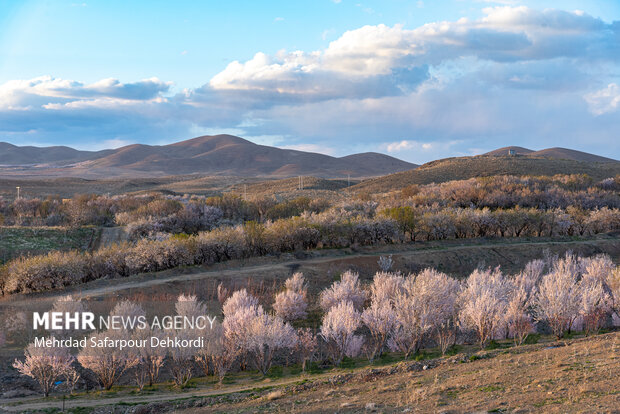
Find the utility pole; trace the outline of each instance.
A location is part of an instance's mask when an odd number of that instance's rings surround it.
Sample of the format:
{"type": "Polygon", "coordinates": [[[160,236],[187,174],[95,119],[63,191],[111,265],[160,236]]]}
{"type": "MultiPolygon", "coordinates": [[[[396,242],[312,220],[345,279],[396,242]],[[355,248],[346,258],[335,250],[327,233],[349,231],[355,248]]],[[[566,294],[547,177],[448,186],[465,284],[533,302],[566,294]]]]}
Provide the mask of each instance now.
{"type": "Polygon", "coordinates": [[[347,187],[351,186],[350,185],[350,174],[348,174],[347,183],[348,184],[347,187]]]}
{"type": "Polygon", "coordinates": [[[20,199],[20,186],[18,186],[16,187],[17,191],[17,199],[20,199]]]}
{"type": "Polygon", "coordinates": [[[247,200],[247,184],[244,184],[244,200],[247,200]]]}

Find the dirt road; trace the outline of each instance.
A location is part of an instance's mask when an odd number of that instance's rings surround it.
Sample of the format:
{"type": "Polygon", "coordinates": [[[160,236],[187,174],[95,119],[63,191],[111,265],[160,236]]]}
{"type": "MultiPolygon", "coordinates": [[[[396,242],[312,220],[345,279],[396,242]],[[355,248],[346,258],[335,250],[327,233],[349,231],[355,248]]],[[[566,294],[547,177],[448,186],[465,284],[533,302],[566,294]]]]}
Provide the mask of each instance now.
{"type": "Polygon", "coordinates": [[[604,253],[610,254],[616,262],[620,257],[620,238],[597,238],[585,240],[537,240],[525,241],[518,239],[508,239],[477,242],[470,240],[445,246],[433,244],[397,245],[366,249],[360,252],[338,251],[315,252],[319,257],[297,258],[290,254],[279,257],[267,257],[224,263],[212,266],[207,271],[200,271],[196,268],[179,271],[171,270],[111,280],[99,280],[57,292],[46,292],[8,297],[0,301],[0,310],[3,305],[26,306],[34,300],[38,303],[52,301],[59,297],[69,293],[84,298],[96,298],[119,293],[132,289],[147,289],[172,283],[181,283],[214,278],[224,279],[228,277],[260,277],[277,275],[288,276],[293,268],[303,271],[319,266],[323,269],[327,266],[343,270],[348,266],[367,267],[377,270],[376,260],[381,255],[393,254],[397,267],[413,270],[428,266],[437,268],[450,274],[465,275],[479,265],[495,266],[500,265],[509,271],[518,270],[529,260],[542,257],[543,250],[547,249],[559,255],[568,250],[585,255],[604,253]]]}
{"type": "MultiPolygon", "coordinates": [[[[92,398],[80,398],[65,400],[65,410],[81,407],[91,407],[135,404],[168,401],[200,397],[206,397],[218,395],[239,393],[254,390],[265,387],[280,387],[300,382],[304,377],[291,378],[266,382],[252,382],[246,385],[240,386],[225,386],[225,388],[215,388],[214,386],[204,389],[191,391],[167,392],[161,392],[155,395],[126,395],[118,397],[92,398]]],[[[27,397],[23,398],[19,398],[0,400],[0,413],[2,409],[9,412],[19,412],[41,410],[55,408],[62,408],[63,404],[62,400],[54,400],[48,399],[44,400],[40,397],[27,397]]],[[[310,376],[313,380],[331,377],[335,374],[332,372],[310,376]]]]}

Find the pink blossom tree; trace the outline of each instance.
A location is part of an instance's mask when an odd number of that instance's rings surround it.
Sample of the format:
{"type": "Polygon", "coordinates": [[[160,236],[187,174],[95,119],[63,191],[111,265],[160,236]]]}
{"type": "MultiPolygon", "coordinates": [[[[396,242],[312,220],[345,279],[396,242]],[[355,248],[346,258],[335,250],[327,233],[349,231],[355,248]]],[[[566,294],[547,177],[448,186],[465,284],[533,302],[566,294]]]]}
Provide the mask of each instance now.
{"type": "Polygon", "coordinates": [[[418,351],[425,336],[431,334],[434,330],[449,329],[447,322],[455,311],[454,302],[458,288],[458,283],[444,274],[431,269],[426,269],[417,275],[410,275],[404,280],[402,292],[397,295],[394,304],[396,322],[388,343],[390,349],[404,353],[407,358],[418,351]]]}
{"type": "Polygon", "coordinates": [[[580,312],[581,298],[578,280],[579,274],[579,267],[575,257],[569,254],[564,259],[556,260],[550,273],[542,277],[534,302],[536,317],[539,321],[544,321],[548,323],[553,333],[559,338],[563,336],[565,331],[570,329],[574,320],[576,319],[580,312]]]}
{"type": "Polygon", "coordinates": [[[305,318],[307,314],[307,289],[302,273],[297,272],[290,278],[286,280],[285,285],[286,289],[275,296],[275,301],[273,307],[278,316],[287,321],[291,321],[305,318]]]}
{"type": "Polygon", "coordinates": [[[68,348],[62,347],[48,347],[36,346],[33,342],[25,349],[25,360],[21,361],[16,359],[13,364],[13,367],[18,370],[20,374],[31,377],[38,383],[42,390],[45,397],[49,396],[49,394],[55,382],[58,378],[73,379],[75,371],[72,366],[74,359],[70,354],[68,348]]]}
{"type": "Polygon", "coordinates": [[[361,314],[361,318],[363,322],[369,329],[372,341],[370,345],[369,360],[373,361],[376,356],[380,356],[383,352],[390,334],[393,330],[396,322],[396,316],[393,306],[388,302],[381,303],[373,301],[370,307],[366,308],[361,314]]]}
{"type": "Polygon", "coordinates": [[[337,305],[342,302],[350,302],[358,312],[363,308],[366,297],[366,292],[361,288],[359,280],[359,274],[348,270],[341,275],[341,280],[333,283],[332,286],[321,292],[320,301],[320,305],[324,312],[328,312],[332,307],[337,305]]]}
{"type": "Polygon", "coordinates": [[[240,309],[259,305],[258,304],[258,299],[248,293],[246,289],[242,289],[234,292],[224,303],[222,309],[224,316],[229,316],[234,314],[240,309]]]}
{"type": "Polygon", "coordinates": [[[318,343],[316,335],[313,334],[311,328],[301,328],[297,330],[297,338],[298,338],[296,346],[295,351],[301,361],[302,365],[302,371],[305,372],[306,370],[307,362],[311,362],[318,348],[318,343]]]}
{"type": "Polygon", "coordinates": [[[248,349],[252,363],[264,376],[269,372],[275,352],[281,349],[293,349],[297,343],[297,336],[295,330],[287,323],[278,316],[273,316],[263,312],[257,314],[250,320],[248,328],[248,349]]]}
{"type": "Polygon", "coordinates": [[[612,303],[611,297],[605,289],[603,283],[599,280],[585,278],[579,283],[580,297],[580,313],[583,318],[584,324],[584,329],[587,334],[597,333],[611,311],[612,303]]]}
{"type": "Polygon", "coordinates": [[[495,336],[498,330],[504,323],[504,316],[506,312],[508,291],[509,287],[505,280],[498,267],[494,270],[488,269],[485,271],[477,269],[469,277],[466,282],[460,298],[461,308],[461,320],[464,326],[474,330],[477,334],[480,347],[483,349],[487,342],[495,336]]]}
{"type": "Polygon", "coordinates": [[[125,334],[118,330],[109,330],[93,334],[87,339],[85,347],[80,350],[77,357],[78,362],[85,368],[93,372],[99,383],[103,389],[108,390],[116,383],[123,373],[137,365],[138,361],[133,353],[115,346],[102,347],[94,345],[107,338],[112,340],[125,338],[125,334]]]}
{"type": "Polygon", "coordinates": [[[505,320],[508,332],[512,337],[516,345],[522,345],[528,335],[533,329],[532,317],[529,315],[528,311],[531,299],[525,287],[519,286],[513,288],[509,295],[506,307],[505,320]]]}
{"type": "Polygon", "coordinates": [[[380,304],[385,303],[393,304],[397,295],[402,292],[404,279],[399,273],[377,272],[374,276],[372,284],[370,286],[370,296],[371,302],[375,302],[380,304]]]}
{"type": "Polygon", "coordinates": [[[354,357],[358,354],[361,348],[361,341],[362,337],[355,335],[355,331],[361,326],[361,316],[351,301],[343,301],[331,307],[327,313],[323,317],[321,329],[321,336],[328,345],[333,362],[338,366],[341,362],[345,355],[354,357]]]}

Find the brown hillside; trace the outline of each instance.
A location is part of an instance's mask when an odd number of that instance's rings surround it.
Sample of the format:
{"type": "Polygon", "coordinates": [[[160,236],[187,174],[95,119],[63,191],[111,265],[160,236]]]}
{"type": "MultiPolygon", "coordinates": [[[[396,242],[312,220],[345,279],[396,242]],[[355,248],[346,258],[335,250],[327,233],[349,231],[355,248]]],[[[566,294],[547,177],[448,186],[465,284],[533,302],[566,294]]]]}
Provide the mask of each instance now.
{"type": "Polygon", "coordinates": [[[259,145],[238,137],[226,135],[200,137],[168,145],[158,146],[135,144],[113,150],[108,150],[95,153],[74,150],[66,147],[35,148],[31,147],[17,147],[10,144],[0,144],[0,164],[21,165],[21,168],[3,168],[0,173],[13,176],[74,176],[91,178],[129,176],[155,176],[197,174],[240,176],[285,177],[304,175],[335,178],[378,176],[411,169],[416,165],[385,155],[373,153],[358,154],[341,158],[320,154],[259,145]],[[63,168],[50,169],[48,165],[37,165],[53,163],[63,168]]]}
{"type": "Polygon", "coordinates": [[[617,162],[617,160],[588,153],[564,148],[555,147],[534,152],[530,153],[529,156],[553,158],[556,159],[565,159],[578,161],[585,162],[617,162]]]}
{"type": "Polygon", "coordinates": [[[473,157],[450,158],[434,161],[423,165],[414,170],[402,172],[364,181],[351,187],[351,191],[384,192],[399,189],[412,184],[426,184],[497,175],[528,175],[587,174],[597,180],[602,179],[620,174],[620,162],[598,163],[589,163],[570,160],[563,160],[525,157],[521,156],[510,157],[477,156],[473,157]]]}
{"type": "Polygon", "coordinates": [[[526,148],[515,146],[508,146],[491,151],[482,155],[489,156],[508,156],[510,150],[513,150],[515,154],[520,155],[527,155],[533,153],[534,151],[526,148]]]}
{"type": "Polygon", "coordinates": [[[508,156],[510,150],[513,150],[515,155],[518,155],[532,157],[542,157],[546,158],[571,160],[585,162],[617,162],[617,160],[601,156],[580,151],[557,147],[534,151],[526,148],[515,146],[508,146],[481,155],[486,156],[508,156]]]}
{"type": "Polygon", "coordinates": [[[59,164],[64,165],[96,158],[110,154],[114,150],[107,150],[95,152],[74,150],[73,148],[62,146],[56,146],[43,148],[30,146],[17,146],[4,142],[0,142],[0,165],[28,165],[44,163],[47,164],[59,164]]]}

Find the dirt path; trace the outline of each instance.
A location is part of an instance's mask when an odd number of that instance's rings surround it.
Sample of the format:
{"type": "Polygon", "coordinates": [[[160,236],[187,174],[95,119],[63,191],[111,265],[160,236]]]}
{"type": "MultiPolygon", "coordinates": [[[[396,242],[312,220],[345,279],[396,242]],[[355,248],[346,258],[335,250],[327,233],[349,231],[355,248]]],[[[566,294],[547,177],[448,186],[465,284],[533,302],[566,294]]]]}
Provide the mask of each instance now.
{"type": "Polygon", "coordinates": [[[163,285],[173,282],[177,283],[195,281],[214,277],[239,276],[245,275],[250,276],[265,273],[283,272],[287,274],[289,270],[301,266],[309,266],[333,262],[352,262],[358,259],[367,259],[384,255],[393,254],[394,258],[406,261],[415,261],[418,256],[428,262],[428,257],[448,254],[460,263],[462,257],[473,250],[477,250],[502,257],[511,248],[529,248],[541,254],[543,249],[551,247],[566,246],[573,248],[577,246],[590,246],[593,250],[620,251],[620,239],[608,239],[544,241],[528,241],[512,240],[482,244],[453,245],[442,247],[421,247],[413,244],[409,250],[403,250],[401,245],[396,245],[391,249],[387,246],[379,251],[373,250],[365,252],[350,254],[340,254],[332,253],[327,256],[285,260],[274,263],[244,265],[240,263],[234,267],[223,269],[219,268],[195,273],[174,274],[174,270],[134,276],[123,279],[115,279],[113,283],[107,283],[100,287],[102,280],[93,282],[96,286],[87,284],[70,288],[66,291],[54,292],[47,292],[31,295],[18,295],[6,298],[3,304],[12,305],[26,305],[34,299],[38,301],[52,301],[56,298],[70,293],[83,298],[95,298],[118,293],[129,289],[146,288],[163,285]]]}
{"type": "MultiPolygon", "coordinates": [[[[80,398],[65,400],[65,409],[84,407],[111,406],[121,403],[124,404],[133,404],[157,402],[191,398],[230,394],[247,391],[263,387],[279,387],[294,384],[304,379],[304,377],[297,377],[263,383],[259,382],[252,382],[248,385],[228,387],[224,389],[213,388],[213,387],[192,391],[173,393],[167,392],[154,395],[128,395],[116,397],[92,398],[80,398]]],[[[17,398],[0,401],[0,411],[3,410],[10,412],[19,412],[40,410],[52,408],[62,408],[62,400],[48,400],[42,401],[42,397],[27,397],[23,398],[17,398]]],[[[330,377],[336,375],[332,372],[309,376],[313,380],[330,377]]]]}

